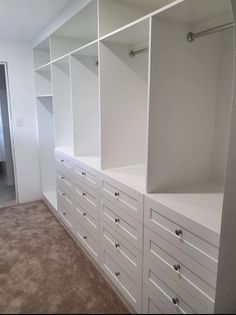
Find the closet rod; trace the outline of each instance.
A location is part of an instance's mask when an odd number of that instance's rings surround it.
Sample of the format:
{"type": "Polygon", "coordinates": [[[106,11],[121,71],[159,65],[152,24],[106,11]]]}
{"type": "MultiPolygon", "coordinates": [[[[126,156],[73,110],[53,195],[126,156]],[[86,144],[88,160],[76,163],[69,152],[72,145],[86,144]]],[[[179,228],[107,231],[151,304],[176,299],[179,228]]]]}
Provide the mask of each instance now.
{"type": "Polygon", "coordinates": [[[146,47],[148,48],[144,48],[139,50],[133,51],[135,50],[130,50],[129,53],[129,57],[134,58],[136,55],[148,52],[149,51],[149,47],[146,47]]]}
{"type": "Polygon", "coordinates": [[[229,22],[231,23],[228,23],[218,26],[212,28],[196,33],[189,32],[187,35],[187,40],[190,42],[192,42],[197,38],[209,35],[213,33],[219,32],[225,30],[230,29],[234,27],[234,22],[229,22]]]}

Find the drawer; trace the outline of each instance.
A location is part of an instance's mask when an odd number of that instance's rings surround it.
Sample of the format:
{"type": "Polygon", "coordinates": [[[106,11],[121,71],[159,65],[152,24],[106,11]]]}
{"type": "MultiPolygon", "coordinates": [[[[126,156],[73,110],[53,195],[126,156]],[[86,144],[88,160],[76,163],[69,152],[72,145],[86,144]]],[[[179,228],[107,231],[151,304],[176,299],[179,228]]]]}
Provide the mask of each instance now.
{"type": "Polygon", "coordinates": [[[141,251],[142,251],[143,237],[143,225],[132,217],[128,215],[125,211],[117,207],[112,203],[104,198],[101,198],[100,203],[100,208],[102,219],[108,224],[117,232],[127,240],[128,242],[141,251]]]}
{"type": "Polygon", "coordinates": [[[62,189],[63,190],[69,193],[73,194],[73,184],[71,178],[65,174],[61,173],[63,172],[57,171],[57,185],[61,187],[62,189]]]}
{"type": "MultiPolygon", "coordinates": [[[[144,254],[152,260],[154,264],[158,265],[165,273],[178,283],[179,286],[186,290],[202,304],[210,311],[208,312],[213,312],[214,308],[215,290],[207,283],[207,279],[215,276],[208,271],[202,272],[202,277],[200,278],[193,273],[191,267],[186,269],[185,258],[178,249],[176,249],[169,243],[154,233],[150,231],[145,228],[144,235],[144,254]],[[180,260],[176,260],[176,252],[180,260]]],[[[204,269],[201,265],[197,265],[193,263],[194,270],[200,273],[204,269]]]]}
{"type": "Polygon", "coordinates": [[[59,216],[61,219],[72,232],[74,233],[74,221],[73,217],[71,213],[71,209],[64,204],[60,202],[58,204],[59,216]]]}
{"type": "Polygon", "coordinates": [[[75,235],[80,242],[85,248],[92,257],[98,262],[99,258],[99,250],[100,252],[99,245],[99,240],[96,235],[92,235],[94,234],[88,232],[82,225],[75,220],[75,226],[74,231],[75,229],[75,235]]]}
{"type": "Polygon", "coordinates": [[[77,202],[75,202],[74,205],[74,215],[76,220],[85,228],[90,232],[95,235],[99,236],[99,212],[95,211],[89,207],[85,207],[77,202]]]}
{"type": "Polygon", "coordinates": [[[174,309],[179,308],[180,311],[184,313],[196,313],[200,314],[211,313],[189,293],[187,289],[186,290],[179,286],[177,282],[175,281],[156,264],[155,264],[150,260],[144,256],[143,269],[143,276],[144,282],[153,292],[157,292],[157,294],[161,291],[167,296],[170,302],[170,306],[172,304],[174,305],[174,309]]]}
{"type": "Polygon", "coordinates": [[[100,184],[101,194],[106,198],[122,209],[128,214],[133,217],[137,220],[143,223],[143,195],[140,193],[124,185],[105,175],[101,173],[101,179],[100,184]]]}
{"type": "Polygon", "coordinates": [[[119,234],[115,232],[113,228],[109,226],[106,222],[102,222],[102,229],[101,227],[102,235],[102,244],[106,244],[107,248],[109,248],[111,254],[112,251],[114,257],[116,257],[116,260],[124,262],[124,264],[141,278],[142,276],[142,254],[139,250],[129,243],[128,243],[126,239],[124,238],[119,234]]]}
{"type": "Polygon", "coordinates": [[[99,188],[98,177],[97,173],[98,174],[96,170],[94,170],[78,161],[75,160],[74,163],[74,180],[79,183],[82,182],[89,186],[91,188],[95,190],[98,190],[99,188]]]}
{"type": "Polygon", "coordinates": [[[73,158],[66,155],[57,151],[55,152],[56,164],[57,170],[61,171],[63,174],[67,174],[67,175],[71,176],[73,172],[73,158]]]}
{"type": "Polygon", "coordinates": [[[105,272],[111,280],[119,289],[123,295],[134,309],[139,313],[141,313],[141,309],[142,287],[142,283],[141,278],[139,278],[119,261],[119,264],[110,253],[110,249],[104,245],[102,248],[102,267],[105,272]]]}
{"type": "Polygon", "coordinates": [[[88,186],[81,182],[82,183],[75,183],[74,186],[74,192],[75,202],[77,202],[80,204],[86,206],[84,207],[89,207],[95,211],[98,211],[99,207],[99,193],[95,191],[88,186]]]}
{"type": "Polygon", "coordinates": [[[73,198],[72,194],[64,191],[63,189],[64,188],[59,185],[58,184],[57,191],[57,195],[58,203],[60,202],[66,205],[67,205],[67,207],[73,208],[73,198]]]}
{"type": "Polygon", "coordinates": [[[171,243],[185,253],[194,259],[202,265],[212,272],[216,274],[218,267],[218,260],[217,262],[219,252],[218,248],[213,245],[202,238],[201,235],[197,236],[191,232],[180,223],[176,223],[173,218],[173,220],[166,217],[166,212],[165,211],[166,207],[162,208],[159,204],[145,197],[145,207],[144,224],[149,228],[171,243]]]}
{"type": "MultiPolygon", "coordinates": [[[[160,290],[156,290],[155,295],[145,284],[143,287],[143,314],[170,314],[176,311],[174,310],[172,304],[170,308],[170,301],[166,295],[162,292],[160,290]]],[[[184,312],[179,311],[178,313],[182,314],[184,312]]]]}

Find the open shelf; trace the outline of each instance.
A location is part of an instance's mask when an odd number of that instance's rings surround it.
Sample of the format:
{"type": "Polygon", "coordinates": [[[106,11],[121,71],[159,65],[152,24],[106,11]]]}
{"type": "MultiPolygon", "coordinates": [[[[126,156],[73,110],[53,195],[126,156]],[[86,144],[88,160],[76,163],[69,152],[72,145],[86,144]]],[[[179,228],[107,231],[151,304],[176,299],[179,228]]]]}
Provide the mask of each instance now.
{"type": "Polygon", "coordinates": [[[97,1],[92,1],[74,16],[55,32],[50,36],[51,44],[51,54],[52,60],[59,58],[95,40],[98,38],[98,33],[97,10],[97,1]]]}
{"type": "Polygon", "coordinates": [[[232,100],[234,57],[234,36],[233,29],[196,39],[193,43],[187,42],[187,33],[192,32],[197,32],[204,29],[233,21],[231,1],[220,1],[188,0],[157,15],[152,18],[152,39],[150,91],[148,165],[147,188],[148,193],[158,193],[164,202],[172,203],[175,208],[186,208],[186,216],[189,208],[189,215],[201,218],[201,214],[212,221],[214,228],[219,230],[222,205],[227,156],[232,100]],[[213,194],[208,190],[217,183],[221,190],[213,194]],[[195,183],[200,183],[200,194],[195,191],[195,183]]]}
{"type": "Polygon", "coordinates": [[[34,61],[34,65],[36,69],[49,63],[50,61],[50,43],[49,38],[47,38],[39,44],[33,49],[34,61]]]}
{"type": "Polygon", "coordinates": [[[56,146],[73,146],[73,119],[72,115],[71,94],[70,66],[69,60],[69,56],[56,61],[52,65],[52,71],[53,93],[54,114],[55,120],[55,136],[56,146]]]}
{"type": "Polygon", "coordinates": [[[102,170],[111,169],[142,164],[146,164],[147,138],[147,125],[148,91],[149,56],[148,52],[138,55],[134,59],[129,56],[129,50],[149,47],[149,19],[146,20],[105,39],[100,43],[101,99],[101,156],[102,170]]]}
{"type": "Polygon", "coordinates": [[[99,70],[98,61],[98,43],[95,43],[74,53],[71,57],[71,79],[72,99],[74,126],[74,156],[100,156],[100,124],[99,95],[99,89],[98,74],[99,70]]]}
{"type": "Polygon", "coordinates": [[[35,71],[36,93],[37,96],[46,95],[52,95],[51,73],[51,65],[47,65],[35,71]]]}
{"type": "MultiPolygon", "coordinates": [[[[41,172],[42,192],[50,192],[50,197],[53,192],[56,192],[56,168],[54,151],[55,147],[54,127],[53,118],[53,109],[52,98],[41,98],[37,100],[38,118],[39,145],[40,149],[40,162],[41,172]]],[[[49,201],[50,203],[50,198],[47,198],[49,201]]],[[[55,205],[55,202],[52,203],[55,205]]]]}
{"type": "Polygon", "coordinates": [[[123,1],[117,0],[99,0],[99,13],[100,17],[99,22],[99,32],[100,32],[99,36],[101,37],[110,33],[134,21],[147,15],[148,14],[153,12],[165,6],[174,1],[174,0],[122,0],[123,1]]]}

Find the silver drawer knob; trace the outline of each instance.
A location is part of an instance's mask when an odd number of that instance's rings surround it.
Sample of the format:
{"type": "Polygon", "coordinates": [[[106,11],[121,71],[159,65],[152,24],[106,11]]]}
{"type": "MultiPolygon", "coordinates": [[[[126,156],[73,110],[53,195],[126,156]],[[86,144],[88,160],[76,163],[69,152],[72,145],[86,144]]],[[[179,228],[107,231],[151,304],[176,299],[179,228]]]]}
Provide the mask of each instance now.
{"type": "Polygon", "coordinates": [[[62,193],[62,196],[65,196],[66,194],[67,193],[62,193]]]}
{"type": "Polygon", "coordinates": [[[66,216],[66,213],[63,213],[63,216],[66,216]]]}
{"type": "Polygon", "coordinates": [[[177,229],[176,231],[175,229],[175,233],[177,236],[181,236],[183,233],[183,231],[181,229],[177,229]]]}
{"type": "Polygon", "coordinates": [[[119,192],[116,192],[114,193],[115,197],[119,197],[120,196],[119,192]]]}
{"type": "Polygon", "coordinates": [[[88,213],[83,213],[84,218],[87,214],[88,213]]]}
{"type": "Polygon", "coordinates": [[[118,248],[120,247],[120,244],[115,244],[115,247],[118,248]]]}
{"type": "Polygon", "coordinates": [[[64,180],[66,178],[63,176],[61,176],[61,179],[64,180]]]}
{"type": "Polygon", "coordinates": [[[88,237],[86,236],[85,236],[83,237],[85,241],[88,237]]]}
{"type": "Polygon", "coordinates": [[[120,276],[120,272],[117,272],[115,273],[116,277],[120,276]]]}
{"type": "Polygon", "coordinates": [[[118,219],[115,219],[115,223],[119,223],[120,221],[119,217],[118,219]]]}
{"type": "Polygon", "coordinates": [[[179,303],[179,299],[177,298],[173,298],[172,301],[174,305],[177,305],[179,303]]]}
{"type": "Polygon", "coordinates": [[[82,176],[86,176],[86,173],[84,172],[82,172],[82,176]]]}
{"type": "Polygon", "coordinates": [[[84,196],[85,198],[86,194],[85,191],[84,193],[83,191],[82,196],[84,196]]]}
{"type": "Polygon", "coordinates": [[[64,163],[66,161],[63,160],[59,160],[62,162],[60,163],[64,163]]]}
{"type": "Polygon", "coordinates": [[[176,271],[180,271],[181,266],[178,264],[176,265],[174,265],[175,272],[176,271]]]}

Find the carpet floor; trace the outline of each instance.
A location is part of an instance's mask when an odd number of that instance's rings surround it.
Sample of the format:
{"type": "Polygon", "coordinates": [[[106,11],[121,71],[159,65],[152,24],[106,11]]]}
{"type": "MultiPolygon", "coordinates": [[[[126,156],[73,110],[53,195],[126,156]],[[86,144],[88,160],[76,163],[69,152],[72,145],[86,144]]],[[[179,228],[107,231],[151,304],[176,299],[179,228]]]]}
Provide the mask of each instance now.
{"type": "Polygon", "coordinates": [[[7,314],[101,314],[125,314],[129,312],[116,294],[74,241],[63,228],[42,201],[0,209],[0,314],[7,314]]]}

